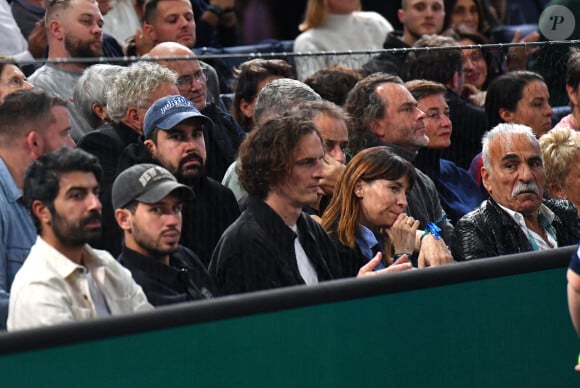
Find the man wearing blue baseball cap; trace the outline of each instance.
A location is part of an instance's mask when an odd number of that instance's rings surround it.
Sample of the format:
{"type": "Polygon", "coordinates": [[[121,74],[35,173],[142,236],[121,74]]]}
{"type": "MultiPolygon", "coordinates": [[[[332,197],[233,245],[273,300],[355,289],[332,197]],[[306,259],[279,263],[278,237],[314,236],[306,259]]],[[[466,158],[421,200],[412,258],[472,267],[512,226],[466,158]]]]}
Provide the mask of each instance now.
{"type": "Polygon", "coordinates": [[[137,145],[126,151],[136,157],[129,161],[125,159],[124,166],[130,166],[138,162],[150,161],[159,164],[176,177],[177,181],[192,188],[195,194],[194,200],[184,202],[183,211],[183,228],[181,238],[181,243],[195,252],[206,266],[208,265],[214,248],[225,229],[239,216],[240,211],[236,200],[231,190],[207,176],[205,171],[206,153],[204,138],[204,126],[212,126],[212,121],[204,115],[186,98],[178,95],[159,98],[147,111],[144,120],[144,141],[139,150],[137,145]],[[138,155],[144,152],[148,155],[138,155]]]}

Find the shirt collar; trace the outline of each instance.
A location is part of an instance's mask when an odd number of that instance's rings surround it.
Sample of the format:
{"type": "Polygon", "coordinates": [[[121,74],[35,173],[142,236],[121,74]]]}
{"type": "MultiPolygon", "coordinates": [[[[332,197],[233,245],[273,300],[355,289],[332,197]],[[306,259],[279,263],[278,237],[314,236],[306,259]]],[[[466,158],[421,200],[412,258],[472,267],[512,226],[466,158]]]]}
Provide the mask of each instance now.
{"type": "MultiPolygon", "coordinates": [[[[498,203],[497,203],[499,207],[503,209],[507,213],[508,213],[513,220],[521,227],[527,228],[524,218],[522,214],[511,209],[505,207],[498,203]]],[[[555,217],[555,213],[548,208],[548,207],[543,204],[541,204],[538,210],[540,215],[547,220],[548,224],[552,224],[555,217]]]]}
{"type": "Polygon", "coordinates": [[[76,271],[79,271],[85,273],[89,270],[93,271],[104,265],[101,260],[86,243],[84,249],[85,251],[84,258],[86,266],[80,265],[69,259],[56,249],[45,241],[41,236],[37,236],[37,239],[35,243],[35,247],[43,251],[48,259],[48,261],[58,275],[63,278],[66,278],[76,271]]]}
{"type": "Polygon", "coordinates": [[[359,224],[357,233],[355,237],[355,240],[363,256],[370,258],[373,257],[372,251],[372,247],[373,247],[379,243],[375,235],[370,229],[363,225],[359,224]]]}

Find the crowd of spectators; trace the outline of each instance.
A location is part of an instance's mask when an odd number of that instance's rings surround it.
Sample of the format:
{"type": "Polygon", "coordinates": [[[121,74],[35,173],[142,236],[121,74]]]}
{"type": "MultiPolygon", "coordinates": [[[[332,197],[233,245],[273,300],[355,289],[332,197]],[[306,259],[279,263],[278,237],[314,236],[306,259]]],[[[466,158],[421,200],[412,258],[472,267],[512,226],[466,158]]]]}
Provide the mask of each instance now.
{"type": "MultiPolygon", "coordinates": [[[[0,0],[0,29],[9,40],[0,45],[0,326],[13,330],[145,310],[156,306],[294,285],[309,285],[346,277],[387,276],[391,273],[526,251],[551,249],[577,243],[580,238],[579,149],[579,53],[568,54],[565,89],[572,110],[555,127],[547,79],[526,68],[538,49],[485,47],[494,40],[492,31],[505,21],[506,2],[480,0],[402,0],[395,16],[364,10],[361,1],[305,0],[304,19],[296,29],[294,52],[313,54],[292,59],[252,58],[230,70],[219,58],[198,58],[198,48],[239,46],[242,21],[273,12],[260,1],[209,0],[153,0],[141,1],[53,0],[39,3],[32,0],[0,0]],[[319,51],[367,50],[367,55],[326,56],[319,51]]],[[[537,41],[540,35],[514,36],[515,43],[537,41]]]]}

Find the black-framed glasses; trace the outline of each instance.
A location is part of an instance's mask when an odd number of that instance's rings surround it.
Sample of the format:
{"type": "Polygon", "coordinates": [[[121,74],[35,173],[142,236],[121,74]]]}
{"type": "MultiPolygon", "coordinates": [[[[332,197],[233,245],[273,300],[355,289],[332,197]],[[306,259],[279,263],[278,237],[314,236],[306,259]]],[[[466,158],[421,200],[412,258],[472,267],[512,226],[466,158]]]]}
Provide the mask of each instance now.
{"type": "Polygon", "coordinates": [[[207,78],[205,74],[202,70],[200,70],[192,76],[184,76],[177,79],[176,84],[179,87],[188,86],[192,84],[194,79],[199,83],[204,83],[207,79],[207,78]]]}

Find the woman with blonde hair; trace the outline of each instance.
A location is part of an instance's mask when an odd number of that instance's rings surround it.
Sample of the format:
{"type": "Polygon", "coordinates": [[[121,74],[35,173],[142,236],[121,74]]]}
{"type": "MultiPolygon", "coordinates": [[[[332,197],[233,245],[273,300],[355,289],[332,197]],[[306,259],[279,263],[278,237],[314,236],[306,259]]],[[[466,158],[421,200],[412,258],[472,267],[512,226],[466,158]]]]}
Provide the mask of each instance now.
{"type": "Polygon", "coordinates": [[[383,253],[383,263],[375,269],[388,267],[392,264],[405,263],[420,246],[422,232],[418,231],[419,221],[405,214],[407,206],[406,194],[413,185],[416,179],[415,169],[410,163],[390,151],[387,146],[370,147],[356,154],[347,166],[337,184],[337,188],[330,203],[322,217],[322,224],[332,238],[336,240],[342,252],[351,250],[353,254],[340,256],[360,258],[360,262],[353,259],[354,263],[342,263],[347,268],[352,266],[352,271],[372,259],[378,251],[383,253]]]}
{"type": "MultiPolygon", "coordinates": [[[[302,33],[294,40],[294,52],[348,51],[353,50],[381,50],[388,33],[393,30],[391,24],[382,16],[375,12],[362,12],[360,0],[308,0],[304,22],[298,27],[302,33]]],[[[366,54],[361,55],[320,55],[297,57],[295,60],[298,79],[303,80],[320,69],[326,67],[337,64],[343,64],[353,68],[359,68],[371,58],[366,54]]]]}
{"type": "Polygon", "coordinates": [[[543,155],[546,174],[546,192],[551,198],[566,199],[571,201],[576,207],[580,216],[580,133],[570,128],[560,127],[562,128],[556,128],[541,136],[539,140],[543,155]]]}

